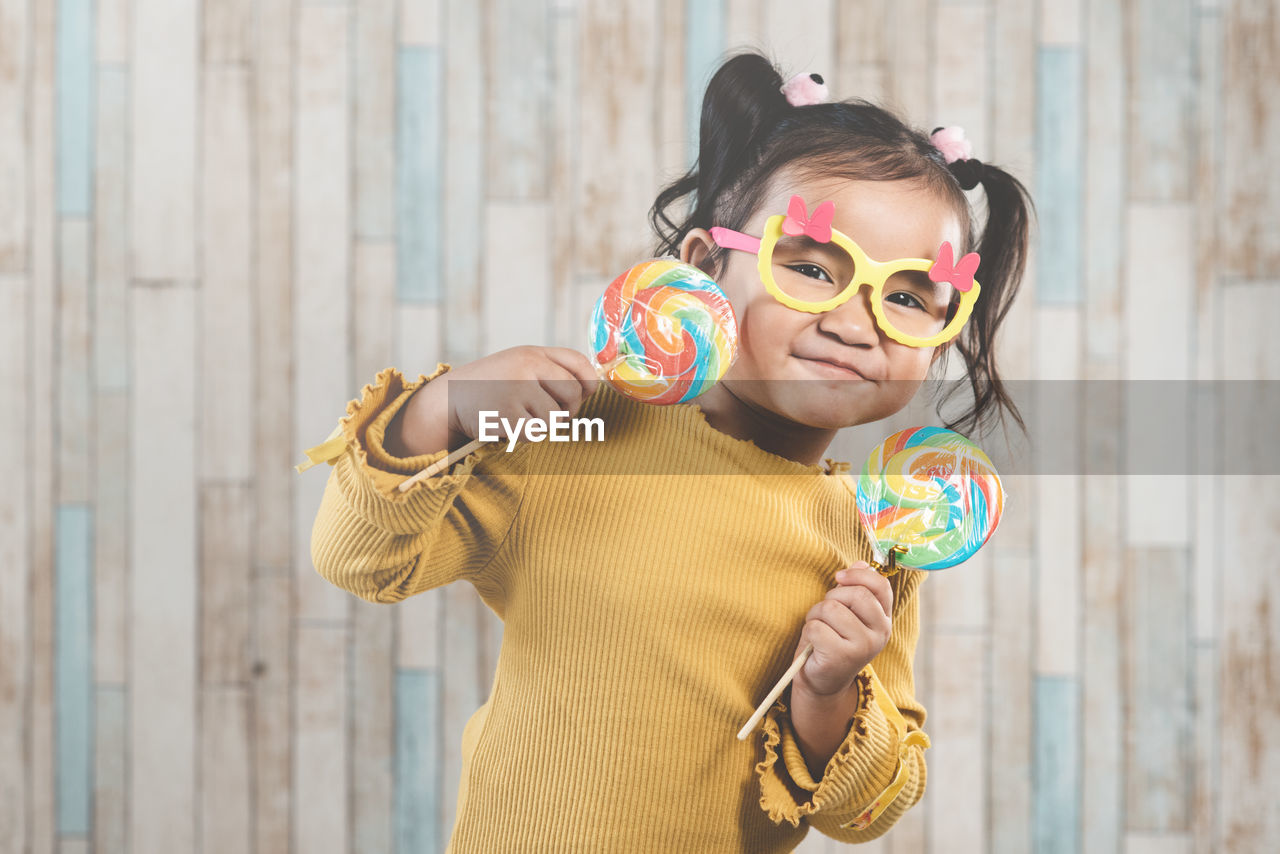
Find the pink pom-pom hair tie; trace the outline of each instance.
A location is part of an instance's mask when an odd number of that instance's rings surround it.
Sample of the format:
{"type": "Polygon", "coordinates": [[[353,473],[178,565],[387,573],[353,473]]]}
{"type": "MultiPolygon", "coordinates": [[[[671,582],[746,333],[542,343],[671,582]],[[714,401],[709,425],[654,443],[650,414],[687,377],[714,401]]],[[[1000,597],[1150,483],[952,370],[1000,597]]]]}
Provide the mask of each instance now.
{"type": "Polygon", "coordinates": [[[971,145],[965,136],[963,128],[956,126],[935,128],[929,140],[942,155],[949,169],[964,190],[970,190],[981,184],[987,168],[978,160],[973,158],[971,145]]]}
{"type": "Polygon", "coordinates": [[[937,128],[930,136],[930,141],[942,154],[946,162],[950,164],[958,160],[965,160],[972,159],[972,147],[965,135],[963,128],[956,126],[937,128]]]}
{"type": "Polygon", "coordinates": [[[828,89],[822,76],[816,73],[801,73],[794,76],[780,88],[789,104],[796,107],[817,104],[826,102],[828,98],[828,89]]]}

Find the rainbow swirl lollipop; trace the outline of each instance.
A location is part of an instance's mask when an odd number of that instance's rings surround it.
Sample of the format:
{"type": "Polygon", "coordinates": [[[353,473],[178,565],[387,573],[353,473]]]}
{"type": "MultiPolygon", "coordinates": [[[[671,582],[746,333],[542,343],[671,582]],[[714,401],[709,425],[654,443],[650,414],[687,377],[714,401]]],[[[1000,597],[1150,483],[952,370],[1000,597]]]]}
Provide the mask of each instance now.
{"type": "Polygon", "coordinates": [[[862,521],[875,546],[885,555],[895,546],[905,547],[896,562],[915,568],[929,570],[947,568],[970,558],[989,538],[1000,521],[1005,494],[991,460],[974,443],[958,433],[938,427],[918,427],[901,430],[888,438],[868,456],[857,483],[857,504],[862,521]]]}
{"type": "Polygon", "coordinates": [[[668,259],[640,262],[612,282],[596,303],[590,329],[592,358],[597,372],[622,394],[652,404],[683,403],[703,393],[725,374],[737,354],[737,323],[730,303],[716,283],[695,266],[668,259]]]}

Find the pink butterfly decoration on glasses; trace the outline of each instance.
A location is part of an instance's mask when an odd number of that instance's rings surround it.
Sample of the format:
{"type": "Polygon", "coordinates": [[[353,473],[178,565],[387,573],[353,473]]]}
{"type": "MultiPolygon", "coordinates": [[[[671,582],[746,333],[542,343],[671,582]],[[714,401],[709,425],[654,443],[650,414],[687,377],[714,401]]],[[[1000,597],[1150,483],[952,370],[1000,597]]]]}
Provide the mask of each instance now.
{"type": "Polygon", "coordinates": [[[793,195],[790,200],[787,213],[782,225],[782,232],[791,236],[805,235],[820,243],[830,243],[834,210],[834,202],[829,200],[821,203],[815,208],[812,217],[808,216],[805,203],[799,195],[793,195]]]}
{"type": "Polygon", "coordinates": [[[965,254],[957,263],[953,263],[953,249],[949,241],[944,241],[939,250],[938,256],[929,271],[929,278],[935,282],[950,282],[958,291],[967,292],[971,290],[974,284],[974,278],[980,262],[980,256],[973,252],[965,254]]]}

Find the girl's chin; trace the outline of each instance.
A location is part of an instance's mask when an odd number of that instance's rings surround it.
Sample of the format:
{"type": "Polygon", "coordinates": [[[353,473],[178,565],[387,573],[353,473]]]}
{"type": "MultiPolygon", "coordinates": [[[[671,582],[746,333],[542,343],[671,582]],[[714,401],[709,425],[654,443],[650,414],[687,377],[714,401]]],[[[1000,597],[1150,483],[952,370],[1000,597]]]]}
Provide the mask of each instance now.
{"type": "Polygon", "coordinates": [[[832,431],[878,419],[885,416],[874,411],[883,407],[872,397],[877,390],[876,384],[861,380],[822,381],[811,377],[800,378],[790,377],[732,382],[734,396],[754,407],[769,411],[791,422],[808,428],[832,431]]]}
{"type": "Polygon", "coordinates": [[[868,417],[865,407],[852,404],[841,406],[833,406],[828,401],[815,406],[813,400],[807,401],[786,401],[779,411],[792,421],[814,429],[837,430],[876,419],[868,417]]]}

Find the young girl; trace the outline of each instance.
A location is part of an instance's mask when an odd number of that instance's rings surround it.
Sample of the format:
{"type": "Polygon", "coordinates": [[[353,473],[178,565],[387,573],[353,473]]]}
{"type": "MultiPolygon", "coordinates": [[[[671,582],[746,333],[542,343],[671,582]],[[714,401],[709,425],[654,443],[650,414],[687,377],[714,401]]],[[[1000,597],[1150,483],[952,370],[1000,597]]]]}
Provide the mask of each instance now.
{"type": "Polygon", "coordinates": [[[839,428],[884,418],[906,405],[941,354],[954,345],[966,363],[975,399],[962,424],[975,425],[1004,411],[1018,417],[998,378],[993,340],[1023,271],[1028,207],[1022,185],[999,169],[965,157],[951,131],[929,138],[866,102],[820,103],[816,74],[786,84],[766,58],[749,53],[729,59],[711,80],[704,100],[698,165],[659,195],[652,213],[662,252],[675,252],[719,281],[739,319],[740,355],[724,379],[693,403],[650,407],[602,384],[584,354],[562,348],[518,347],[407,382],[395,368],[381,372],[348,407],[313,534],[312,557],[323,578],[367,600],[389,603],[459,579],[468,580],[505,624],[491,695],[466,725],[453,851],[779,852],[792,850],[812,827],[838,840],[861,842],[885,833],[925,790],[925,710],[915,698],[912,669],[922,571],[904,570],[887,580],[868,566],[871,549],[858,521],[849,463],[820,460],[839,428]],[[480,410],[545,419],[555,409],[604,420],[603,442],[490,444],[402,494],[397,485],[477,435],[480,410]],[[734,736],[797,654],[810,642],[814,652],[748,741],[734,736]],[[990,211],[976,242],[964,187],[982,184],[990,211]],[[692,193],[689,216],[672,220],[672,205],[692,193]],[[963,273],[970,248],[982,255],[976,276],[963,273]]]}

